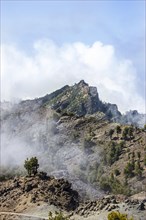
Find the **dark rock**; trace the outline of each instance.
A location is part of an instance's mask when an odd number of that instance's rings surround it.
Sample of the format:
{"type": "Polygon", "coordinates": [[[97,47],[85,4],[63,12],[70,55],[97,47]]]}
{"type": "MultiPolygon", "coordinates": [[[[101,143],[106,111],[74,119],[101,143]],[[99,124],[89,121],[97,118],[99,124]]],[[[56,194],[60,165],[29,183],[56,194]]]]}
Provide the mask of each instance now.
{"type": "Polygon", "coordinates": [[[145,210],[145,206],[143,202],[142,201],[138,207],[138,210],[142,210],[141,211],[145,210]]]}
{"type": "Polygon", "coordinates": [[[31,191],[33,187],[32,188],[32,184],[27,183],[24,188],[24,191],[27,192],[31,191]]]}
{"type": "Polygon", "coordinates": [[[36,198],[35,195],[31,195],[31,197],[30,202],[35,203],[36,202],[36,198]]]}
{"type": "Polygon", "coordinates": [[[127,199],[126,198],[125,203],[129,203],[129,201],[131,200],[127,199]]]}
{"type": "Polygon", "coordinates": [[[111,200],[111,203],[116,204],[117,204],[117,202],[115,198],[111,200]]]}
{"type": "Polygon", "coordinates": [[[47,180],[51,178],[49,177],[48,177],[46,172],[40,172],[36,175],[38,175],[40,179],[45,180],[47,180]]]}
{"type": "Polygon", "coordinates": [[[20,186],[19,182],[17,181],[14,182],[14,187],[16,188],[20,186]]]}
{"type": "Polygon", "coordinates": [[[99,207],[99,210],[102,210],[104,208],[104,204],[101,203],[99,207]]]}

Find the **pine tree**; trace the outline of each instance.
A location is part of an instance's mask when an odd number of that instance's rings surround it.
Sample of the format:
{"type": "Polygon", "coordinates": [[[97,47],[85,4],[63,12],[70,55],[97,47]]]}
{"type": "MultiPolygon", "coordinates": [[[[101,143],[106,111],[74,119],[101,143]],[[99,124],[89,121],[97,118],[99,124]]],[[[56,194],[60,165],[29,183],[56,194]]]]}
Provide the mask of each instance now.
{"type": "Polygon", "coordinates": [[[139,162],[138,160],[135,166],[135,173],[139,179],[142,177],[142,170],[143,170],[140,164],[140,160],[139,162]]]}
{"type": "Polygon", "coordinates": [[[31,174],[36,175],[37,173],[37,171],[39,167],[38,160],[36,157],[33,157],[29,159],[27,158],[24,163],[24,167],[27,171],[29,176],[33,175],[31,174]]]}
{"type": "Polygon", "coordinates": [[[131,125],[128,129],[128,134],[130,138],[130,141],[132,139],[133,135],[133,127],[131,125]]]}
{"type": "Polygon", "coordinates": [[[121,134],[121,128],[118,124],[116,128],[117,136],[119,135],[117,134],[121,134]]]}
{"type": "Polygon", "coordinates": [[[125,141],[127,138],[129,128],[127,127],[125,127],[122,133],[122,136],[125,141]]]}

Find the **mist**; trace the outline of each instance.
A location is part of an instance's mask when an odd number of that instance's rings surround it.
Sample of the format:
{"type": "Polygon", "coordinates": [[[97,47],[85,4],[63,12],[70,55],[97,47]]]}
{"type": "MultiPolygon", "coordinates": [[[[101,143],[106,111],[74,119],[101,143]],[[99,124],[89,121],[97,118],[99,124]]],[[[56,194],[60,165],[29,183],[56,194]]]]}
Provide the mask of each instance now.
{"type": "Polygon", "coordinates": [[[58,178],[63,178],[67,179],[72,182],[73,188],[78,190],[82,196],[86,196],[92,199],[101,196],[102,192],[96,187],[94,187],[87,181],[84,180],[89,178],[88,177],[90,171],[86,168],[93,165],[96,160],[100,164],[100,158],[99,153],[95,153],[89,155],[83,151],[81,143],[74,143],[66,134],[66,129],[63,125],[56,122],[53,118],[53,111],[49,108],[40,108],[38,102],[35,100],[33,104],[28,101],[23,103],[10,105],[9,103],[1,106],[2,110],[1,129],[1,164],[3,168],[16,169],[15,173],[17,173],[17,169],[23,171],[24,175],[24,161],[28,158],[35,156],[38,158],[39,165],[39,170],[45,172],[58,178]]]}
{"type": "Polygon", "coordinates": [[[118,56],[118,52],[112,44],[106,45],[99,41],[94,42],[90,45],[87,45],[82,42],[75,42],[68,44],[67,43],[59,46],[56,43],[49,39],[41,39],[34,42],[31,46],[31,55],[25,52],[20,48],[12,44],[2,44],[1,48],[2,54],[1,82],[2,90],[2,95],[1,93],[2,100],[23,99],[40,97],[52,92],[62,87],[67,84],[71,85],[83,79],[89,84],[97,87],[101,100],[104,101],[117,104],[121,112],[125,112],[131,109],[132,110],[136,109],[140,112],[145,112],[144,101],[144,84],[132,60],[118,56]]]}

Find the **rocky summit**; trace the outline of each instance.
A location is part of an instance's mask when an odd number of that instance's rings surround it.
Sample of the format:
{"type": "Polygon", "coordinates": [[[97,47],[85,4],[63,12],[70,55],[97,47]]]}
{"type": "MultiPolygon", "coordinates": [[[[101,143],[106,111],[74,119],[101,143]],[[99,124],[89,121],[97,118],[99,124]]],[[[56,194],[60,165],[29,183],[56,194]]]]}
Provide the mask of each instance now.
{"type": "Polygon", "coordinates": [[[44,97],[37,100],[41,101],[44,105],[49,105],[55,110],[58,112],[71,113],[76,115],[77,116],[83,116],[87,114],[93,114],[99,111],[105,113],[107,116],[112,117],[118,117],[122,114],[118,111],[117,105],[108,103],[103,103],[99,98],[98,92],[96,87],[90,86],[83,80],[80,81],[80,82],[72,86],[65,86],[49,95],[47,95],[44,97]]]}

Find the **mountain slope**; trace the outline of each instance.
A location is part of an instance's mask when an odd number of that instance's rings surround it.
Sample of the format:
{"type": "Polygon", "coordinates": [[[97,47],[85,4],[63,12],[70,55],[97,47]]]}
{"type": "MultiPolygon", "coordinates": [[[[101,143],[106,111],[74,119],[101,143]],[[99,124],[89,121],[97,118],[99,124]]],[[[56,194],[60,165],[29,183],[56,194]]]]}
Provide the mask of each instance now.
{"type": "MultiPolygon", "coordinates": [[[[27,157],[36,156],[39,162],[40,171],[44,171],[53,176],[57,179],[62,177],[72,183],[72,187],[79,192],[80,201],[89,199],[96,200],[107,194],[120,194],[128,196],[132,195],[136,197],[140,192],[145,196],[146,188],[146,130],[129,124],[137,124],[140,116],[142,120],[144,116],[135,111],[130,111],[127,115],[122,115],[118,110],[117,106],[109,103],[104,103],[100,100],[96,87],[91,87],[83,81],[73,86],[66,86],[46,96],[32,100],[26,100],[16,104],[6,103],[1,103],[1,171],[0,180],[4,181],[1,185],[11,183],[11,180],[5,181],[13,176],[23,176],[27,174],[24,168],[24,162],[27,157]],[[122,120],[122,124],[118,123],[122,120]]],[[[9,205],[9,193],[6,192],[7,198],[5,203],[9,205]]],[[[24,196],[22,191],[22,197],[24,196]]]]}

